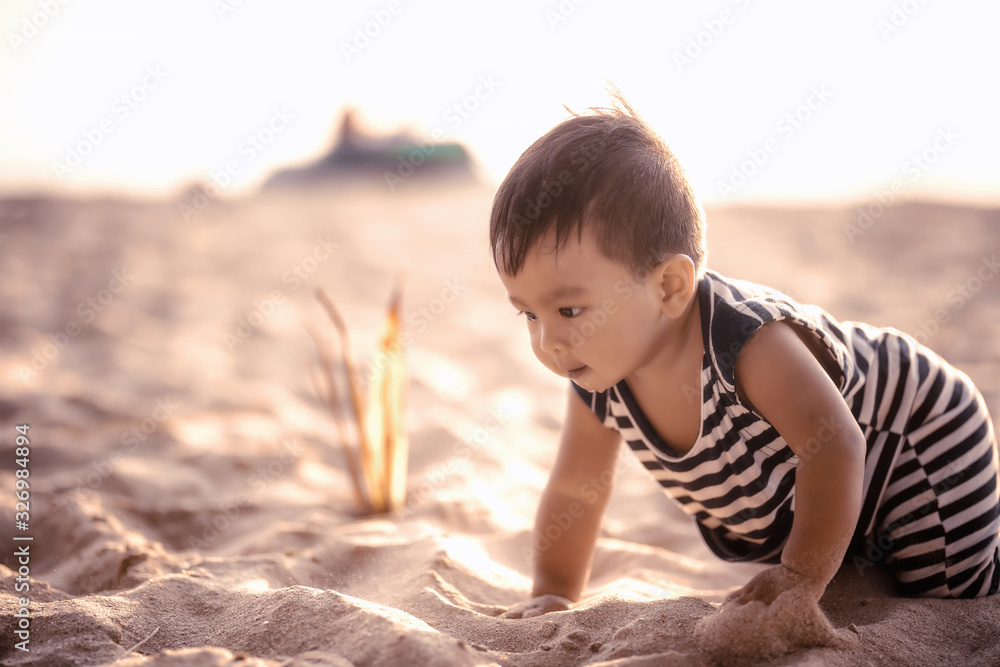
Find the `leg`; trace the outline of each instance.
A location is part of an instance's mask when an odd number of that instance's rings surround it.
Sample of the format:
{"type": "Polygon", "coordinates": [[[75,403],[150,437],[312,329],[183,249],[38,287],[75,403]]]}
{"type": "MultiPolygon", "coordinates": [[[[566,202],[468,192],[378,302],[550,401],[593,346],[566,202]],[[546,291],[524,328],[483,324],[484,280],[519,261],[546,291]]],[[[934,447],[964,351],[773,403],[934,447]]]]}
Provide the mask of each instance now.
{"type": "Polygon", "coordinates": [[[910,433],[890,480],[880,519],[877,541],[886,548],[886,561],[905,594],[926,597],[976,597],[995,594],[1000,586],[1000,494],[997,444],[991,420],[981,397],[971,384],[957,383],[945,410],[937,417],[910,433]]]}

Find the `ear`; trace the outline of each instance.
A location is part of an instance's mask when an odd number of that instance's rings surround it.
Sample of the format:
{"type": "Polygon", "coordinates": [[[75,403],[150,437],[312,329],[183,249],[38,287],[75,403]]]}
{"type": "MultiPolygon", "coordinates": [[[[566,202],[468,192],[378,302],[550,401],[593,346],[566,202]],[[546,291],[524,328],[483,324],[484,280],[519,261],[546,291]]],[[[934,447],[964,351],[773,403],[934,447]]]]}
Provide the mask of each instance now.
{"type": "Polygon", "coordinates": [[[659,284],[661,308],[662,313],[667,317],[674,319],[681,317],[693,298],[696,288],[696,270],[692,259],[684,254],[674,254],[659,264],[654,270],[654,276],[659,284]]]}

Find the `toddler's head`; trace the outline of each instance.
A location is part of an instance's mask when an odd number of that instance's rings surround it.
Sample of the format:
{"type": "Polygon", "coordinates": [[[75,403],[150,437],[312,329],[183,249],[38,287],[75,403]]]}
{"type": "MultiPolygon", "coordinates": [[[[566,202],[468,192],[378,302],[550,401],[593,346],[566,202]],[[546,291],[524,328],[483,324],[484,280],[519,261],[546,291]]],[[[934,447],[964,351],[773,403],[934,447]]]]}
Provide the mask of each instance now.
{"type": "Polygon", "coordinates": [[[618,95],[618,106],[570,118],[539,139],[520,157],[495,196],[490,229],[492,254],[512,305],[527,319],[533,352],[546,367],[589,391],[600,391],[643,369],[670,339],[684,336],[683,316],[688,313],[705,258],[703,214],[684,173],[669,149],[618,95]]]}

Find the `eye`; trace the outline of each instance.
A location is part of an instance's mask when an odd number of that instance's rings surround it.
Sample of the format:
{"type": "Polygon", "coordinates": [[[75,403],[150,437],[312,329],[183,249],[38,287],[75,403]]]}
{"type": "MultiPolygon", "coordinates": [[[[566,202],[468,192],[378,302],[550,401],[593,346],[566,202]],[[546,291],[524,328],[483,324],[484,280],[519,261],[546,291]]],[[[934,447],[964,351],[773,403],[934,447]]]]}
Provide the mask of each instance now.
{"type": "Polygon", "coordinates": [[[572,307],[568,308],[560,308],[559,312],[564,318],[571,319],[579,316],[583,309],[584,308],[578,307],[572,307]]]}
{"type": "Polygon", "coordinates": [[[534,313],[526,311],[518,311],[517,314],[519,316],[524,316],[528,322],[533,322],[537,319],[534,313]]]}

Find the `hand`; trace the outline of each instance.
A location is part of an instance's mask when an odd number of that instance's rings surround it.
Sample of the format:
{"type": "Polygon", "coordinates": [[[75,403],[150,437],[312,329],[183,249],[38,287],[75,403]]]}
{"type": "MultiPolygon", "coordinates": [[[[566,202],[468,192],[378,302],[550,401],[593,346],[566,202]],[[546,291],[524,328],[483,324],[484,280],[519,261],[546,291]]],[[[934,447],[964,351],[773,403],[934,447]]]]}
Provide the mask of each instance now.
{"type": "Polygon", "coordinates": [[[535,597],[528,601],[513,606],[500,616],[504,618],[518,619],[535,617],[551,612],[568,610],[572,605],[572,601],[567,598],[553,594],[547,594],[535,597]]]}
{"type": "Polygon", "coordinates": [[[740,605],[756,600],[769,606],[781,593],[797,588],[806,593],[814,602],[818,602],[826,586],[826,582],[792,570],[780,563],[757,574],[743,587],[727,596],[725,603],[735,602],[740,605]]]}
{"type": "Polygon", "coordinates": [[[719,664],[757,664],[800,648],[819,646],[841,647],[851,638],[841,636],[832,626],[817,603],[825,588],[826,582],[820,578],[799,573],[783,565],[777,565],[762,571],[742,588],[730,595],[716,613],[704,616],[696,622],[694,634],[700,645],[719,664]]]}

